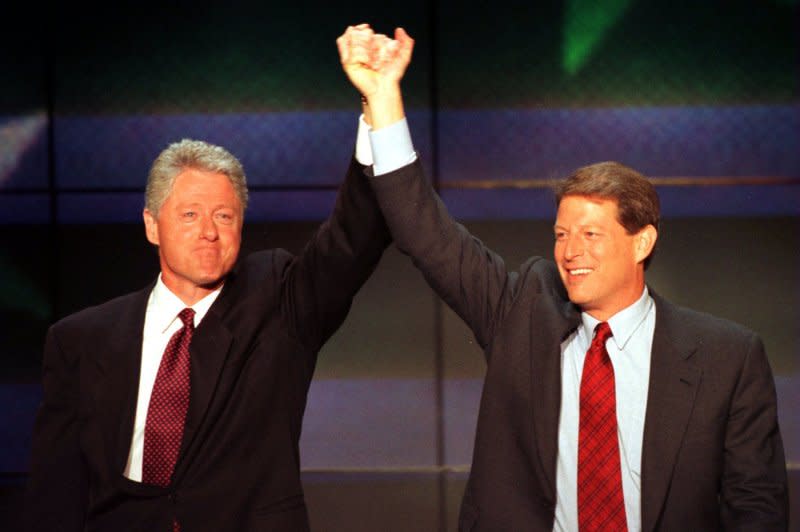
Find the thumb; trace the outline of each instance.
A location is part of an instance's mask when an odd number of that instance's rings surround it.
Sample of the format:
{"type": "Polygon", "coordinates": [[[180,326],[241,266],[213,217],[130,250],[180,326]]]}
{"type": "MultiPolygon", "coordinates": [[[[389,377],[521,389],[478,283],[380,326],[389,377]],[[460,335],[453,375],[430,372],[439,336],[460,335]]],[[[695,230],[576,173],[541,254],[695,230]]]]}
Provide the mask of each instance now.
{"type": "Polygon", "coordinates": [[[410,60],[414,45],[415,42],[401,26],[395,29],[395,39],[399,44],[399,53],[406,61],[410,60]]]}

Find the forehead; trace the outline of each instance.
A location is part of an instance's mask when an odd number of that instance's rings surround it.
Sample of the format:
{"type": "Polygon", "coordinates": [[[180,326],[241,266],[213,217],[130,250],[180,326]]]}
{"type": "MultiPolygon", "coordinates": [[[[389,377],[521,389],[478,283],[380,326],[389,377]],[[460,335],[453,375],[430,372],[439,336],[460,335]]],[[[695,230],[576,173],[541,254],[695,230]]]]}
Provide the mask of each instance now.
{"type": "Polygon", "coordinates": [[[193,201],[219,203],[229,205],[240,206],[240,201],[228,176],[222,173],[192,168],[187,168],[178,173],[173,183],[172,188],[166,201],[181,202],[193,201]]]}
{"type": "Polygon", "coordinates": [[[618,218],[618,203],[616,199],[596,196],[574,195],[563,196],[558,206],[557,218],[556,222],[559,223],[566,221],[576,222],[577,221],[599,220],[608,219],[616,222],[618,218]]]}

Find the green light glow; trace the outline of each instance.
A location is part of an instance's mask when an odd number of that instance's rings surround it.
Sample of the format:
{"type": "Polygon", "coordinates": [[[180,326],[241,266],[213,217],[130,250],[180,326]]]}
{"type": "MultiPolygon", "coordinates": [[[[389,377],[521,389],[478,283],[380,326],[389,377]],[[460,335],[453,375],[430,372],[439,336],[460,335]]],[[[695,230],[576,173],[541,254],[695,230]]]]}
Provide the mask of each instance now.
{"type": "Polygon", "coordinates": [[[50,306],[45,296],[23,272],[18,270],[6,261],[4,257],[0,256],[0,307],[8,309],[26,312],[41,320],[49,319],[50,306]]]}
{"type": "Polygon", "coordinates": [[[590,57],[595,48],[602,40],[605,35],[622,16],[633,0],[567,0],[564,18],[564,34],[562,65],[565,71],[570,75],[575,75],[590,57]]]}

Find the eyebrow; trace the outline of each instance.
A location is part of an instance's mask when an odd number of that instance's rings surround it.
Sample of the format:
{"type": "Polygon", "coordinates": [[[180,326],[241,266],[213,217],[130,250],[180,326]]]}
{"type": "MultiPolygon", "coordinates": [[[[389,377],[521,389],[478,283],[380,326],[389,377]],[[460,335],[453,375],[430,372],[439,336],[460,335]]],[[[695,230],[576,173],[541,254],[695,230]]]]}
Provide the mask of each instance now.
{"type": "MultiPolygon", "coordinates": [[[[599,229],[603,227],[601,224],[584,224],[576,226],[578,229],[595,228],[599,229]]],[[[562,229],[566,230],[567,228],[564,226],[558,224],[554,224],[553,228],[554,230],[558,229],[562,229]]]]}
{"type": "MultiPolygon", "coordinates": [[[[193,201],[191,202],[180,203],[176,205],[179,208],[196,207],[205,205],[201,202],[193,201]]],[[[233,210],[237,210],[237,206],[235,205],[221,203],[215,205],[211,207],[211,210],[216,210],[224,208],[232,209],[233,210]]]]}

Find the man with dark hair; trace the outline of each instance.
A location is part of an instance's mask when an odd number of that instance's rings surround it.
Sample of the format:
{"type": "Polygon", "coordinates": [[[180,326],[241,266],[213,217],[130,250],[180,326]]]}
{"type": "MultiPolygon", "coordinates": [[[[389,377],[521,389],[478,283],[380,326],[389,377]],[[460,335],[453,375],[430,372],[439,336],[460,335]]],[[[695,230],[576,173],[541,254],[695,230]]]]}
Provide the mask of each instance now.
{"type": "MultiPolygon", "coordinates": [[[[602,162],[580,168],[567,178],[556,185],[555,189],[556,205],[560,205],[562,199],[567,196],[578,196],[616,199],[618,209],[618,221],[630,235],[651,224],[657,233],[659,229],[660,202],[654,187],[643,175],[633,169],[616,162],[602,162]]],[[[644,265],[646,270],[655,252],[655,246],[645,260],[644,265]]]]}
{"type": "Polygon", "coordinates": [[[460,531],[720,530],[786,530],[788,518],[787,480],[772,374],[759,336],[737,324],[670,304],[645,285],[645,268],[658,238],[659,203],[653,185],[638,172],[617,163],[601,163],[578,169],[557,191],[558,210],[554,226],[554,261],[532,256],[518,271],[508,271],[502,259],[452,219],[417,162],[403,111],[400,82],[411,57],[414,41],[400,28],[393,39],[374,35],[369,27],[349,27],[337,41],[344,72],[365,99],[373,161],[373,187],[398,248],[410,256],[435,291],[469,325],[488,360],[471,469],[461,509],[460,531]]]}
{"type": "Polygon", "coordinates": [[[354,295],[375,267],[389,241],[388,232],[360,165],[353,160],[333,212],[297,257],[283,250],[264,250],[238,260],[248,190],[240,161],[225,149],[194,139],[168,145],[153,163],[148,180],[143,215],[147,239],[157,247],[161,273],[148,287],[64,318],[50,328],[45,342],[42,403],[35,422],[26,521],[28,530],[49,531],[306,531],[309,527],[301,483],[298,445],[306,399],[319,350],[344,320],[354,295]]]}

